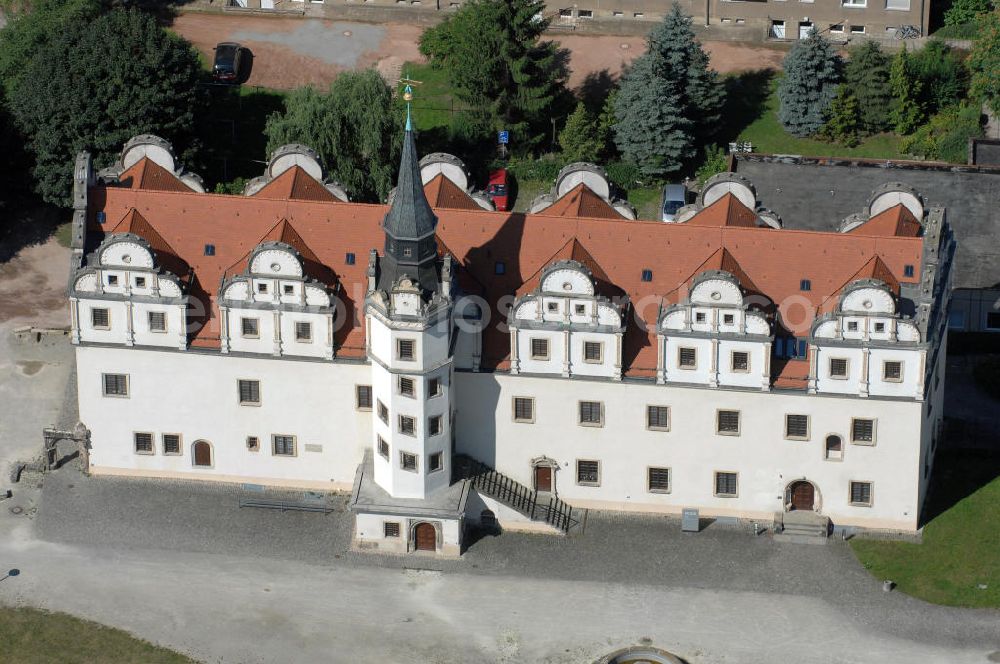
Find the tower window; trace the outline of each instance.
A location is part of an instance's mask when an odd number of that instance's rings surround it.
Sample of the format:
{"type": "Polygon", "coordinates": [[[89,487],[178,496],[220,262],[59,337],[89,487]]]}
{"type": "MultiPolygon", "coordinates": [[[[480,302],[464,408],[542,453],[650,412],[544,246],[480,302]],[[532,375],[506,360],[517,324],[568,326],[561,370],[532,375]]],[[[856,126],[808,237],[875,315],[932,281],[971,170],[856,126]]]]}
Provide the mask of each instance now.
{"type": "Polygon", "coordinates": [[[531,355],[532,359],[536,359],[547,360],[549,357],[549,347],[547,339],[531,339],[531,355]]]}
{"type": "Polygon", "coordinates": [[[811,291],[811,280],[807,279],[802,279],[800,282],[800,291],[811,291]]]}
{"type": "Polygon", "coordinates": [[[651,282],[653,275],[652,270],[648,269],[642,270],[641,278],[643,282],[651,282]]]}
{"type": "Polygon", "coordinates": [[[399,393],[404,396],[413,397],[415,396],[415,386],[414,381],[412,378],[400,376],[399,379],[399,393]]]}
{"type": "Polygon", "coordinates": [[[401,455],[401,469],[409,471],[417,471],[417,457],[413,454],[403,452],[401,455]]]}
{"type": "Polygon", "coordinates": [[[495,275],[501,275],[505,274],[506,269],[504,261],[497,261],[495,264],[495,275]]]}
{"type": "Polygon", "coordinates": [[[355,253],[351,252],[346,253],[345,261],[347,265],[354,265],[356,262],[356,258],[355,253]]]}
{"type": "Polygon", "coordinates": [[[214,244],[204,244],[204,256],[215,256],[216,248],[214,244]]]}
{"type": "Polygon", "coordinates": [[[402,253],[404,257],[408,257],[406,258],[412,257],[412,248],[408,247],[407,247],[405,248],[404,248],[402,253]]]}
{"type": "Polygon", "coordinates": [[[380,436],[377,437],[378,443],[378,449],[380,456],[388,460],[390,452],[389,444],[380,436]]]}
{"type": "Polygon", "coordinates": [[[415,344],[414,340],[408,339],[397,339],[397,358],[401,360],[413,360],[415,352],[415,344]]]}
{"type": "Polygon", "coordinates": [[[904,265],[904,277],[914,277],[914,265],[910,264],[904,265]]]}
{"type": "Polygon", "coordinates": [[[441,470],[443,467],[443,456],[441,452],[437,452],[430,455],[428,461],[428,472],[433,472],[441,470]]]}
{"type": "Polygon", "coordinates": [[[308,342],[312,341],[312,324],[309,322],[295,322],[295,335],[297,341],[308,342]]]}

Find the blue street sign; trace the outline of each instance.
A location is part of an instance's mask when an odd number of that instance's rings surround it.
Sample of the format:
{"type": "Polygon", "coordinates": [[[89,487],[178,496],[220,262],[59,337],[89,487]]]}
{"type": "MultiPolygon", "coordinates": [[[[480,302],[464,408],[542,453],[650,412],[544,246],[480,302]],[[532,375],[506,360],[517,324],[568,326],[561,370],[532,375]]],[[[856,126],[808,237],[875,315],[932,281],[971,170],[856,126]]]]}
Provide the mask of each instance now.
{"type": "Polygon", "coordinates": [[[499,144],[509,144],[509,130],[502,130],[498,132],[498,140],[499,144]]]}

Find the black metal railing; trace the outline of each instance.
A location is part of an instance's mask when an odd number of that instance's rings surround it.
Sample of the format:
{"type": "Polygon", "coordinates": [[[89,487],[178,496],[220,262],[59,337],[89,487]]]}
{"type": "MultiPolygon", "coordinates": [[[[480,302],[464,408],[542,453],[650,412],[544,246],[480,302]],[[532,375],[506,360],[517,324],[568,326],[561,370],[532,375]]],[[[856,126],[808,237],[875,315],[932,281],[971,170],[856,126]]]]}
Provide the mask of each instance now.
{"type": "Polygon", "coordinates": [[[455,480],[468,480],[477,490],[506,505],[532,520],[545,522],[566,533],[575,522],[572,515],[572,507],[557,497],[550,496],[540,503],[537,491],[528,488],[518,482],[487,465],[466,455],[456,455],[453,459],[453,472],[455,480]]]}

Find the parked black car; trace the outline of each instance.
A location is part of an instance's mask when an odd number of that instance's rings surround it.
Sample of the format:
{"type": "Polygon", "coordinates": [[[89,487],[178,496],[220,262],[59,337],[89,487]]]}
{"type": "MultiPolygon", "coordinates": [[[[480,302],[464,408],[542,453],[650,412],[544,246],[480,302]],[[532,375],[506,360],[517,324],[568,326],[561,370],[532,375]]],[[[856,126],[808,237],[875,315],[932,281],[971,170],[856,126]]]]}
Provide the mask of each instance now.
{"type": "Polygon", "coordinates": [[[215,80],[219,82],[232,83],[239,82],[241,63],[244,59],[245,51],[244,47],[238,43],[230,42],[218,43],[215,49],[215,55],[212,73],[215,80]]]}

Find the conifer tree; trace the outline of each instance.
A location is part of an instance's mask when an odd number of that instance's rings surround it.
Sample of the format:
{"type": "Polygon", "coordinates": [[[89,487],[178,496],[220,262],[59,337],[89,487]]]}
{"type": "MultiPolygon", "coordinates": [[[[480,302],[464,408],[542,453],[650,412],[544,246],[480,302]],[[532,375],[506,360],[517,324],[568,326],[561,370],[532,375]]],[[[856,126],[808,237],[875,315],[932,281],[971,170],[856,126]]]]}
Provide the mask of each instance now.
{"type": "Polygon", "coordinates": [[[588,112],[584,104],[580,102],[573,113],[568,117],[564,128],[559,137],[559,142],[565,159],[570,162],[583,161],[596,161],[603,146],[597,134],[598,131],[595,118],[588,112]]]}
{"type": "Polygon", "coordinates": [[[905,43],[891,63],[889,80],[891,93],[893,98],[890,115],[890,121],[896,132],[904,135],[912,133],[924,120],[924,112],[918,101],[921,91],[921,82],[913,75],[905,43]]]}
{"type": "Polygon", "coordinates": [[[827,40],[812,30],[806,39],[797,41],[784,60],[784,75],[778,89],[780,104],[778,115],[782,126],[791,134],[802,137],[814,134],[822,128],[830,105],[837,94],[837,88],[840,81],[840,60],[827,40]]]}
{"type": "Polygon", "coordinates": [[[830,105],[829,117],[822,131],[825,136],[847,147],[855,147],[859,142],[858,134],[862,127],[860,116],[858,100],[847,85],[840,85],[837,96],[830,105]]]}
{"type": "Polygon", "coordinates": [[[679,170],[683,163],[695,155],[698,146],[706,141],[718,128],[725,93],[716,72],[708,68],[708,56],[694,37],[690,19],[675,2],[664,21],[649,34],[647,53],[637,59],[623,80],[620,91],[615,100],[615,142],[620,151],[646,175],[659,176],[679,170]]]}
{"type": "Polygon", "coordinates": [[[890,60],[875,41],[867,41],[851,51],[851,56],[845,68],[845,79],[855,100],[859,114],[860,129],[868,133],[878,133],[888,129],[892,97],[889,81],[890,60]]]}

